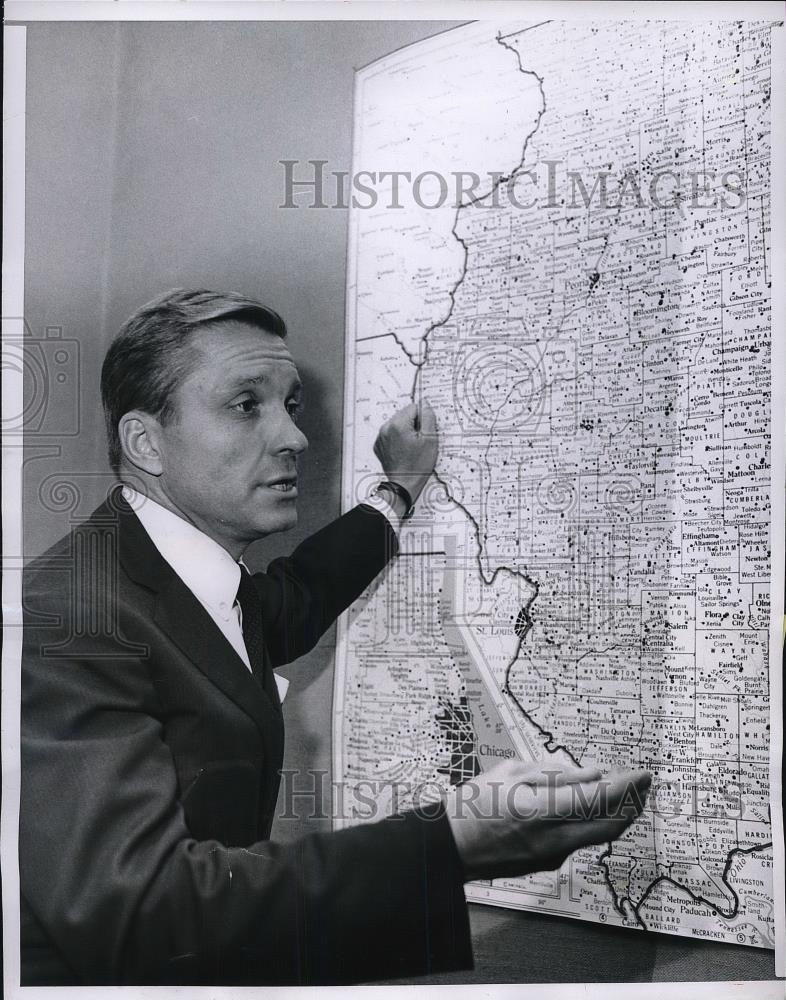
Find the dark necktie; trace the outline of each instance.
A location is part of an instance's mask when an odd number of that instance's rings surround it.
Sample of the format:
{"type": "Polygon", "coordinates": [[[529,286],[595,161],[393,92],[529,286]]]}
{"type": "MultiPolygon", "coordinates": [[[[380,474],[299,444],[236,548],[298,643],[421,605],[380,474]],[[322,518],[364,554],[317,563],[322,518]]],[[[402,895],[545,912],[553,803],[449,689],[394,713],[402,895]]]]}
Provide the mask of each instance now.
{"type": "Polygon", "coordinates": [[[263,626],[260,596],[247,569],[241,564],[241,576],[236,599],[242,613],[242,631],[245,644],[253,674],[277,706],[279,702],[275,681],[272,670],[268,664],[264,653],[263,634],[263,626]]]}

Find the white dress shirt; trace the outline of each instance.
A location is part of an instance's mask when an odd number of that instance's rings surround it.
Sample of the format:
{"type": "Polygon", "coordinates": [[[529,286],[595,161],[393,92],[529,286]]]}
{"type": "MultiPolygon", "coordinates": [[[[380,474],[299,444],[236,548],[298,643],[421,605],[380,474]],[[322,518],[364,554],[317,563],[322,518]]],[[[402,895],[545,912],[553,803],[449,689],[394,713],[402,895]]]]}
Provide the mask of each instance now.
{"type": "MultiPolygon", "coordinates": [[[[122,494],[134,511],[157,550],[205,609],[247,667],[251,667],[242,632],[242,614],[236,599],[240,578],[240,564],[219,544],[183,518],[124,484],[122,494]]],[[[400,528],[401,521],[393,508],[379,496],[374,496],[363,502],[377,509],[387,517],[397,534],[400,528]]],[[[290,683],[288,679],[273,672],[282,703],[290,683]]]]}

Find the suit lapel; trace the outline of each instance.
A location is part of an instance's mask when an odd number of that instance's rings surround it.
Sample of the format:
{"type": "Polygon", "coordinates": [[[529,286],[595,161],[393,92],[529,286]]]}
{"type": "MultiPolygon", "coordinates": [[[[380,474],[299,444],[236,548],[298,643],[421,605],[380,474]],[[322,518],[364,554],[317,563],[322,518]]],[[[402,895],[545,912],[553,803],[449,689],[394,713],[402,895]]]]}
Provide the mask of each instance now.
{"type": "Polygon", "coordinates": [[[280,718],[268,694],[236,653],[207,612],[174,572],[169,583],[158,591],[153,619],[201,672],[228,697],[253,718],[265,737],[270,736],[271,728],[280,718]]]}
{"type": "Polygon", "coordinates": [[[107,502],[117,511],[119,528],[119,554],[121,565],[134,581],[156,592],[154,620],[192,663],[220,690],[255,721],[264,739],[268,753],[273,760],[280,756],[283,733],[280,706],[277,697],[263,689],[201,604],[159,552],[118,488],[107,502]]]}

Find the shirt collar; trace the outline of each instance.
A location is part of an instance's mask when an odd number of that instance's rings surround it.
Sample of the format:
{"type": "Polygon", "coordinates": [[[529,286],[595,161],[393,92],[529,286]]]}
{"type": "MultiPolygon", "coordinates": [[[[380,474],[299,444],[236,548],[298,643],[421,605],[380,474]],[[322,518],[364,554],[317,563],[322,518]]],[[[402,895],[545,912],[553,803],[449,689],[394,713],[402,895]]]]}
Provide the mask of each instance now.
{"type": "Polygon", "coordinates": [[[159,552],[199,601],[221,617],[226,618],[234,604],[240,580],[240,564],[219,544],[186,520],[128,486],[123,485],[123,496],[134,511],[159,552]]]}

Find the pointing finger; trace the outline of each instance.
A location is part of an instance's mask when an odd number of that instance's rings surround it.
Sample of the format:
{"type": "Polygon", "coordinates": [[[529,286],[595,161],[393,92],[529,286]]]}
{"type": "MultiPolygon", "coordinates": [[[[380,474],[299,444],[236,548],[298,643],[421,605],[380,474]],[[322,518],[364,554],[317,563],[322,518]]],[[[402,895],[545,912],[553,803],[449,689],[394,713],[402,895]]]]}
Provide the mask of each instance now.
{"type": "Polygon", "coordinates": [[[622,770],[615,772],[610,772],[605,776],[605,780],[608,784],[609,796],[609,801],[621,801],[634,790],[645,797],[651,784],[652,778],[651,773],[645,770],[622,770]]]}
{"type": "Polygon", "coordinates": [[[572,769],[566,769],[555,776],[555,784],[560,785],[583,783],[600,780],[603,772],[598,767],[577,767],[572,769]]]}
{"type": "Polygon", "coordinates": [[[627,825],[641,813],[645,803],[651,776],[646,772],[624,772],[615,776],[606,775],[596,779],[555,783],[537,785],[534,789],[536,802],[532,804],[540,815],[555,820],[613,823],[627,825]]]}
{"type": "Polygon", "coordinates": [[[595,781],[601,778],[603,772],[599,768],[572,766],[559,768],[555,767],[550,768],[546,767],[536,769],[526,774],[525,783],[534,786],[541,786],[558,787],[564,785],[595,781]]]}
{"type": "Polygon", "coordinates": [[[644,807],[651,782],[651,774],[646,771],[621,771],[616,773],[604,775],[596,782],[590,782],[579,786],[586,791],[583,795],[576,795],[577,815],[596,816],[600,819],[615,821],[630,821],[640,814],[644,807]],[[588,800],[588,792],[592,802],[589,809],[586,808],[588,800]]]}
{"type": "Polygon", "coordinates": [[[434,435],[437,431],[437,424],[435,412],[427,400],[422,398],[419,404],[419,428],[422,433],[428,435],[434,435]]]}

